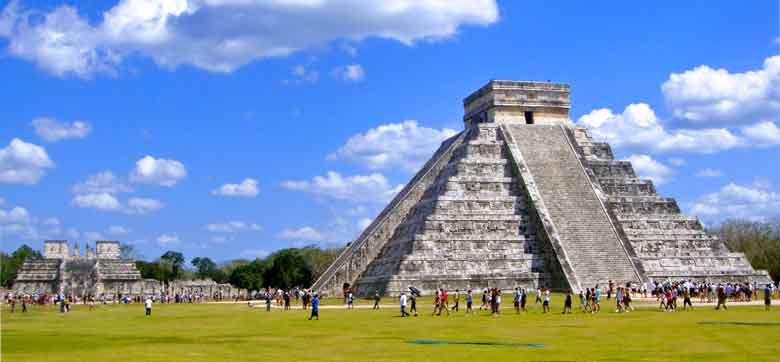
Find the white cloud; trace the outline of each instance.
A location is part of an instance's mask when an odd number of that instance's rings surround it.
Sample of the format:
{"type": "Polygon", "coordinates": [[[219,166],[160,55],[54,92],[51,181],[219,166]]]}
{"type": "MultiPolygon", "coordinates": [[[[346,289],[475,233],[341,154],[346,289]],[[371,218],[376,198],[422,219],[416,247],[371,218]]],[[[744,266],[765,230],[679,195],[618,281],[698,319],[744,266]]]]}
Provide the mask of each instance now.
{"type": "Polygon", "coordinates": [[[250,178],[245,178],[241,183],[237,184],[225,184],[219,187],[218,189],[212,190],[212,194],[217,195],[235,197],[255,197],[259,194],[258,184],[257,180],[250,178]]]}
{"type": "Polygon", "coordinates": [[[230,221],[223,223],[214,223],[206,225],[206,229],[210,232],[219,233],[233,233],[247,231],[258,231],[262,229],[258,224],[252,223],[248,223],[240,221],[230,221]]]}
{"type": "Polygon", "coordinates": [[[286,56],[305,49],[322,46],[337,41],[358,42],[367,38],[391,39],[409,45],[419,41],[452,37],[464,25],[489,25],[498,21],[498,7],[495,0],[451,0],[443,3],[439,0],[305,0],[283,1],[217,0],[121,0],[93,24],[69,5],[62,5],[47,13],[21,10],[15,0],[6,6],[0,19],[0,37],[7,37],[8,53],[33,62],[46,71],[59,76],[72,74],[81,77],[88,77],[95,73],[114,73],[123,60],[132,54],[149,57],[162,67],[171,68],[184,64],[215,72],[229,72],[258,59],[286,56]]]}
{"type": "Polygon", "coordinates": [[[131,214],[146,214],[150,212],[158,210],[164,207],[164,204],[158,200],[150,198],[129,198],[126,205],[125,212],[131,214]]]}
{"type": "Polygon", "coordinates": [[[83,194],[75,195],[71,202],[72,205],[81,208],[92,208],[105,211],[111,211],[120,210],[122,206],[118,199],[109,193],[90,193],[88,194],[83,194]]]}
{"type": "Polygon", "coordinates": [[[48,168],[54,167],[54,163],[52,162],[44,148],[35,144],[27,143],[15,137],[5,148],[0,148],[0,183],[23,184],[37,184],[48,168]]]}
{"type": "Polygon", "coordinates": [[[36,134],[46,142],[54,142],[71,139],[82,139],[87,137],[91,131],[91,126],[89,123],[81,121],[75,121],[71,123],[57,121],[56,119],[41,117],[33,120],[32,123],[36,134]]]}
{"type": "Polygon", "coordinates": [[[98,193],[103,193],[114,194],[126,192],[131,192],[134,190],[130,186],[109,171],[103,171],[93,175],[89,176],[86,181],[77,184],[73,186],[72,191],[77,194],[98,193]]]}
{"type": "Polygon", "coordinates": [[[30,216],[27,210],[22,207],[17,206],[9,210],[4,210],[0,209],[0,223],[5,224],[13,224],[30,223],[30,216]]]}
{"type": "Polygon", "coordinates": [[[745,127],[742,130],[744,135],[750,142],[752,144],[759,146],[769,146],[780,145],[780,127],[776,124],[772,122],[763,122],[745,127]]]}
{"type": "Polygon", "coordinates": [[[712,220],[720,220],[728,218],[738,218],[754,220],[761,220],[780,216],[780,192],[771,189],[771,185],[763,182],[756,182],[751,185],[741,185],[730,183],[722,187],[719,191],[701,196],[690,206],[690,213],[712,220]]]}
{"type": "Polygon", "coordinates": [[[370,129],[364,133],[359,133],[350,137],[345,144],[335,152],[328,156],[328,159],[348,159],[372,170],[379,169],[386,169],[398,166],[410,172],[416,172],[431,156],[444,140],[458,134],[455,130],[446,128],[438,129],[423,127],[418,125],[417,121],[409,120],[399,123],[386,124],[370,129]]]}
{"type": "Polygon", "coordinates": [[[741,125],[763,121],[769,117],[776,118],[780,112],[780,56],[776,55],[765,59],[762,69],[738,73],[732,73],[725,69],[713,69],[705,64],[679,74],[673,73],[662,86],[663,95],[674,116],[698,124],[741,125]]]}
{"type": "Polygon", "coordinates": [[[653,159],[648,155],[639,155],[635,154],[628,157],[625,161],[630,161],[635,171],[639,177],[652,180],[655,184],[660,185],[667,183],[671,180],[673,172],[669,167],[653,159]]]}
{"type": "Polygon", "coordinates": [[[51,218],[47,218],[43,221],[43,225],[56,227],[61,225],[61,223],[59,219],[54,217],[49,217],[51,218]]]}
{"type": "Polygon", "coordinates": [[[309,226],[305,226],[297,229],[286,229],[279,233],[278,237],[285,240],[306,241],[322,241],[324,238],[323,234],[319,231],[309,226]]]}
{"type": "Polygon", "coordinates": [[[350,82],[362,82],[365,78],[365,71],[363,67],[359,64],[349,64],[351,65],[342,66],[334,68],[331,73],[335,76],[345,81],[350,82]]]}
{"type": "Polygon", "coordinates": [[[240,256],[246,258],[264,258],[270,254],[268,251],[259,249],[248,249],[240,252],[240,256]]]}
{"type": "Polygon", "coordinates": [[[719,177],[723,175],[721,170],[709,168],[705,168],[698,171],[697,170],[696,176],[699,177],[719,177]]]}
{"type": "Polygon", "coordinates": [[[398,192],[403,188],[403,185],[391,186],[386,178],[381,174],[377,173],[373,173],[369,175],[358,175],[343,177],[340,173],[333,171],[329,171],[326,176],[316,176],[310,181],[286,181],[282,183],[282,186],[288,189],[308,192],[318,196],[342,200],[346,200],[358,202],[366,202],[383,203],[389,201],[398,192]]]}
{"type": "Polygon", "coordinates": [[[169,234],[163,234],[159,236],[158,236],[156,240],[161,246],[163,246],[179,242],[179,238],[177,235],[169,234]]]}
{"type": "Polygon", "coordinates": [[[577,125],[589,128],[594,138],[599,141],[605,141],[617,149],[627,149],[656,152],[675,152],[712,153],[742,146],[744,141],[726,128],[666,130],[650,106],[644,103],[635,103],[626,107],[622,114],[615,114],[610,110],[605,108],[594,110],[578,119],[577,125]]]}
{"type": "Polygon", "coordinates": [[[132,182],[141,183],[156,184],[168,187],[172,187],[187,175],[186,167],[179,161],[160,158],[158,159],[147,155],[136,162],[136,168],[131,172],[130,179],[132,182]]]}
{"type": "Polygon", "coordinates": [[[39,241],[43,239],[59,238],[63,235],[60,220],[55,217],[39,218],[33,217],[26,208],[19,206],[15,206],[8,209],[0,209],[0,240],[5,241],[11,238],[19,239],[27,241],[39,241]]]}

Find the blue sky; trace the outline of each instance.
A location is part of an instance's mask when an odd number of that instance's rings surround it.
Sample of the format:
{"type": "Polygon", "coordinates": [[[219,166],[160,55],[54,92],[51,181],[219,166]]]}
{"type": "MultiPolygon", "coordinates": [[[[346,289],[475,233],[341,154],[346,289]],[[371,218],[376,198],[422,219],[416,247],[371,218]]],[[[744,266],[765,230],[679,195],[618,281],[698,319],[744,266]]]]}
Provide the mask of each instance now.
{"type": "Polygon", "coordinates": [[[39,249],[44,239],[79,240],[114,239],[134,244],[142,256],[152,259],[167,250],[180,250],[188,257],[209,256],[218,260],[259,256],[280,248],[311,244],[340,245],[353,239],[445,138],[462,128],[462,98],[491,79],[548,80],[572,85],[571,119],[614,145],[618,158],[632,160],[639,173],[655,180],[662,195],[675,197],[684,209],[711,225],[731,217],[760,219],[780,216],[780,49],[778,1],[755,1],[749,7],[728,2],[592,2],[452,1],[441,7],[436,1],[215,0],[27,1],[4,2],[0,26],[0,234],[4,252],[26,243],[39,249]]]}

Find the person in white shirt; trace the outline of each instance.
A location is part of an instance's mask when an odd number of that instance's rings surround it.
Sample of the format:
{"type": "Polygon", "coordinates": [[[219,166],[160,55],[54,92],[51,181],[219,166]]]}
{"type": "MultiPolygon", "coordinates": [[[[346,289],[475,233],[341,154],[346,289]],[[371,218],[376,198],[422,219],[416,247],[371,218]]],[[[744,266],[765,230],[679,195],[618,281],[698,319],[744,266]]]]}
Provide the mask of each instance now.
{"type": "Polygon", "coordinates": [[[145,304],[146,316],[150,316],[151,314],[152,302],[151,298],[147,297],[144,303],[145,304]]]}
{"type": "Polygon", "coordinates": [[[410,316],[410,314],[406,312],[407,298],[406,294],[404,293],[402,293],[400,297],[400,306],[401,316],[404,317],[410,316]]]}

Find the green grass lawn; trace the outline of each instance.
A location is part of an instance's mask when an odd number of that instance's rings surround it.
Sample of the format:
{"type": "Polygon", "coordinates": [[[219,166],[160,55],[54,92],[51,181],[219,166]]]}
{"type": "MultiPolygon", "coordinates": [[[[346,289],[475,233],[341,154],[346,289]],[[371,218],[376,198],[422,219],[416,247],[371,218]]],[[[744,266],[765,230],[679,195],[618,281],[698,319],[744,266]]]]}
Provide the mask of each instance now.
{"type": "MultiPolygon", "coordinates": [[[[749,326],[745,325],[704,325],[699,322],[731,321],[780,323],[780,307],[766,313],[762,307],[733,306],[726,312],[702,306],[693,312],[660,313],[651,308],[642,308],[628,314],[617,314],[606,310],[599,315],[582,314],[562,315],[558,313],[544,315],[533,306],[528,314],[516,315],[510,306],[500,317],[491,317],[486,312],[470,318],[459,313],[448,318],[430,316],[431,307],[427,300],[419,304],[421,315],[415,318],[399,318],[397,308],[380,310],[321,310],[321,321],[306,321],[307,313],[300,310],[267,312],[262,308],[248,308],[246,304],[154,305],[153,317],[147,318],[141,305],[102,305],[92,312],[85,306],[76,306],[72,312],[62,316],[53,307],[34,307],[27,313],[11,313],[5,304],[2,311],[2,361],[144,361],[287,361],[432,361],[570,361],[615,360],[636,361],[780,361],[780,325],[749,326]],[[542,344],[542,347],[463,345],[423,345],[406,343],[417,339],[471,342],[505,342],[542,344]]],[[[557,302],[553,310],[561,311],[557,302]]],[[[385,297],[385,304],[394,301],[385,297]]]]}

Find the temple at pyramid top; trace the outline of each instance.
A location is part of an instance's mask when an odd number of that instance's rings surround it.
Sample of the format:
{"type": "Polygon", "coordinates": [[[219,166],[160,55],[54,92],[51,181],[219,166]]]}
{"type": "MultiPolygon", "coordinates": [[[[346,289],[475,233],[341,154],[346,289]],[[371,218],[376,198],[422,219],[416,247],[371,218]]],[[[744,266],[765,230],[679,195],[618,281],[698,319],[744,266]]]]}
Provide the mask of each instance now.
{"type": "Polygon", "coordinates": [[[570,99],[570,88],[568,84],[544,82],[498,80],[492,80],[485,85],[464,99],[464,121],[466,128],[479,123],[506,123],[515,124],[570,125],[571,121],[569,117],[570,99]]]}

